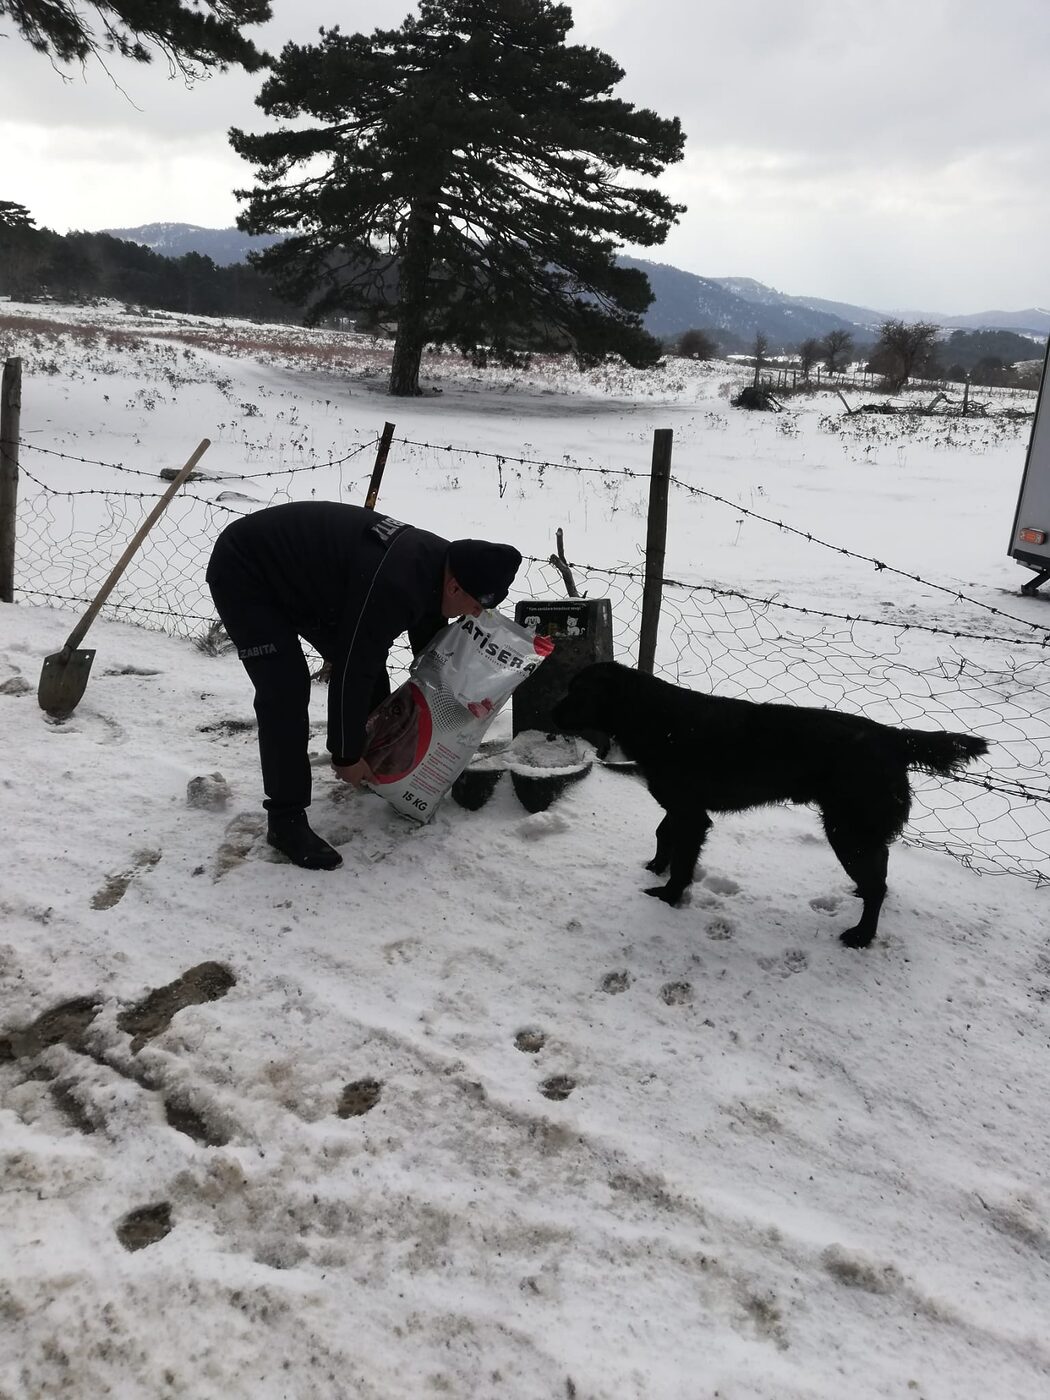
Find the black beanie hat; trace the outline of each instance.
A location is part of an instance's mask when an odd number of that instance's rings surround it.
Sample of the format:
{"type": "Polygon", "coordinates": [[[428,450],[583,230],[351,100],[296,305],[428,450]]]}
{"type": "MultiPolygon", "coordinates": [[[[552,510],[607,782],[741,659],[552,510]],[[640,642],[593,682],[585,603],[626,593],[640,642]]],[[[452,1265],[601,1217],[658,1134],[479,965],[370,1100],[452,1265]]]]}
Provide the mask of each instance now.
{"type": "Polygon", "coordinates": [[[448,569],[461,588],[485,608],[495,607],[504,601],[522,560],[521,553],[509,545],[469,539],[462,539],[451,542],[448,552],[448,569]]]}

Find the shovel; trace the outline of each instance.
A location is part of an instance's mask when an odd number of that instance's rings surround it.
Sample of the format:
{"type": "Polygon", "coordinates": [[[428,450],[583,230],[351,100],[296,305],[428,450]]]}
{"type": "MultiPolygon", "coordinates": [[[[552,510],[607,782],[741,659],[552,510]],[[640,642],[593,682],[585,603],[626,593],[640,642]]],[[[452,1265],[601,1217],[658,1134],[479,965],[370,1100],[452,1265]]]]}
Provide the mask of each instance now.
{"type": "Polygon", "coordinates": [[[62,650],[45,658],[38,687],[39,706],[53,718],[66,718],[71,714],[84,694],[95,651],[78,647],[93,621],[148,533],[210,445],[210,440],[204,439],[158,501],[127,547],[83,617],[71,634],[62,650]]]}

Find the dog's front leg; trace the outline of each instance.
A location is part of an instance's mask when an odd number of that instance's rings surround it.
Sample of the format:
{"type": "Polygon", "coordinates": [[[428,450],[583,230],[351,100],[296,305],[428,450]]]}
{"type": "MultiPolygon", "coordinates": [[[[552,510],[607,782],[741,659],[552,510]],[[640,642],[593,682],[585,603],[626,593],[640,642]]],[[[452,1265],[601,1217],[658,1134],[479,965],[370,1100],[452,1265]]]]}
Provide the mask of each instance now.
{"type": "Polygon", "coordinates": [[[658,828],[658,858],[659,860],[661,835],[669,852],[670,875],[666,885],[647,889],[645,893],[675,906],[686,889],[692,883],[699,854],[711,824],[710,819],[705,811],[693,810],[686,814],[669,812],[658,828]]]}

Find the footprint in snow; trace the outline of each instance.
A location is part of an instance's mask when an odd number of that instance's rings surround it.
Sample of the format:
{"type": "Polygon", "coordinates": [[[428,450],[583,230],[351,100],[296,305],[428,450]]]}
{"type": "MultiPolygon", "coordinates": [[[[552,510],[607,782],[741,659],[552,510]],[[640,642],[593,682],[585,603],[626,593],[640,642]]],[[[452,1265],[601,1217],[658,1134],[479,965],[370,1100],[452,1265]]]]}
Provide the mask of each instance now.
{"type": "Polygon", "coordinates": [[[839,908],[842,902],[840,897],[836,895],[828,895],[824,896],[817,896],[809,901],[810,907],[816,911],[820,911],[829,913],[835,913],[839,908]]]}
{"type": "Polygon", "coordinates": [[[808,969],[808,955],[801,949],[794,948],[786,950],[783,954],[775,956],[760,956],[757,960],[758,964],[764,971],[775,972],[783,978],[808,969]]]}
{"type": "Polygon", "coordinates": [[[721,876],[713,875],[703,880],[706,887],[718,894],[727,895],[734,895],[740,893],[741,886],[731,879],[721,876]]]}
{"type": "Polygon", "coordinates": [[[132,1036],[131,1051],[135,1055],[143,1045],[166,1030],[179,1010],[221,999],[237,982],[231,970],[218,962],[208,961],[194,966],[170,983],[152,990],[138,1002],[117,1014],[117,1025],[120,1030],[132,1036]]]}
{"type": "Polygon", "coordinates": [[[406,964],[413,962],[425,948],[422,940],[412,937],[404,937],[383,945],[382,952],[385,960],[389,965],[406,964]]]}
{"type": "MultiPolygon", "coordinates": [[[[243,862],[256,844],[265,835],[266,827],[265,813],[245,812],[235,815],[226,826],[224,840],[217,850],[214,863],[214,879],[217,880],[243,862]]],[[[267,854],[272,848],[266,847],[267,854]]],[[[274,852],[274,860],[278,858],[274,852]]]]}
{"type": "Polygon", "coordinates": [[[86,1031],[101,1009],[101,1002],[92,995],[71,999],[45,1011],[28,1026],[16,1029],[0,1039],[0,1061],[34,1057],[52,1045],[62,1043],[75,1050],[82,1044],[86,1031]]]}
{"type": "Polygon", "coordinates": [[[163,1099],[163,1104],[166,1120],[169,1126],[189,1137],[199,1144],[206,1146],[225,1146],[229,1141],[229,1134],[203,1114],[188,1099],[184,1093],[163,1099]]]}
{"type": "Polygon", "coordinates": [[[72,715],[61,717],[45,714],[42,718],[50,730],[65,734],[78,734],[90,739],[96,739],[103,744],[121,744],[127,741],[127,732],[119,722],[108,716],[81,705],[72,715]]]}
{"type": "Polygon", "coordinates": [[[173,1228],[170,1203],[164,1202],[133,1209],[119,1221],[116,1227],[117,1238],[127,1251],[137,1251],[157,1242],[168,1234],[173,1228]]]}
{"type": "Polygon", "coordinates": [[[145,849],[136,853],[130,867],[124,871],[108,874],[104,883],[91,899],[91,907],[98,910],[105,910],[113,907],[123,898],[133,879],[140,871],[154,868],[160,861],[162,852],[155,850],[145,849]]]}
{"type": "Polygon", "coordinates": [[[348,1083],[343,1089],[337,1109],[337,1114],[344,1119],[364,1115],[377,1105],[381,1097],[381,1085],[376,1079],[366,1078],[348,1083]]]}
{"type": "Polygon", "coordinates": [[[661,999],[669,1006],[690,1004],[693,999],[693,987],[688,981],[679,981],[665,984],[660,990],[661,999]]]}
{"type": "Polygon", "coordinates": [[[540,1085],[540,1091],[543,1096],[553,1101],[563,1101],[567,1099],[576,1087],[576,1083],[571,1077],[564,1075],[554,1075],[543,1081],[540,1085]]]}
{"type": "Polygon", "coordinates": [[[227,737],[252,731],[256,728],[256,721],[252,719],[230,718],[224,718],[198,726],[198,733],[213,734],[223,737],[227,737]]]}
{"type": "Polygon", "coordinates": [[[631,981],[628,971],[615,971],[607,974],[602,978],[601,989],[608,994],[620,994],[627,990],[631,981]]]}

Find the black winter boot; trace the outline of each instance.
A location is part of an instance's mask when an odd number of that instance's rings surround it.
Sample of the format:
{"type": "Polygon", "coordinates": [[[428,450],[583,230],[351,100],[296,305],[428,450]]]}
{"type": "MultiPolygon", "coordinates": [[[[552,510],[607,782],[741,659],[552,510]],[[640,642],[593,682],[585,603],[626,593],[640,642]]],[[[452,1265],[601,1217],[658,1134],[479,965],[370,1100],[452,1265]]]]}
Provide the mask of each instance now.
{"type": "Polygon", "coordinates": [[[342,856],[310,828],[305,812],[269,814],[267,837],[268,843],[288,857],[296,866],[311,870],[331,870],[342,864],[342,856]]]}

